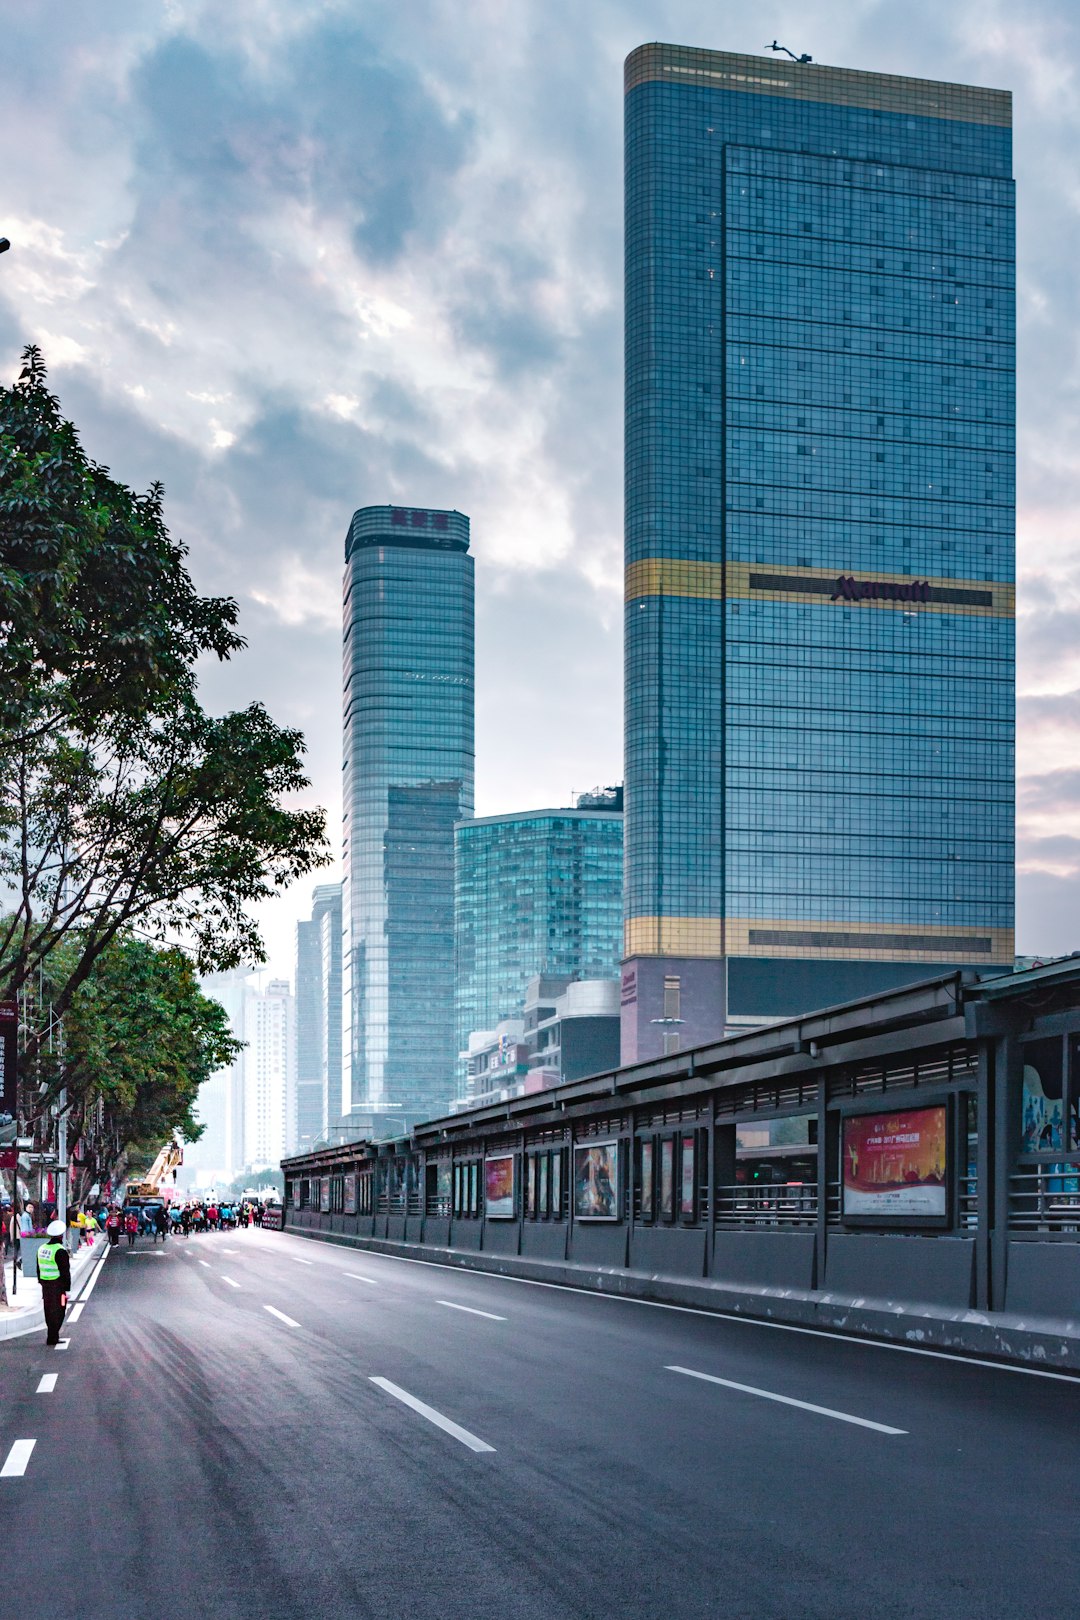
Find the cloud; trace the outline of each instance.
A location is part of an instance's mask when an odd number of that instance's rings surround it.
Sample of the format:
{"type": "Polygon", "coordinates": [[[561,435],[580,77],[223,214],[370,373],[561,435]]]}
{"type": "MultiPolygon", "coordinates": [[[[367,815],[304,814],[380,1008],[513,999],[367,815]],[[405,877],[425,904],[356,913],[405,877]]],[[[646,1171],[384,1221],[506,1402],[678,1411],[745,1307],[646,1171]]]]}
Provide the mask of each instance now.
{"type": "Polygon", "coordinates": [[[1080,768],[1073,768],[1022,778],[1018,787],[1018,809],[1021,813],[1035,811],[1048,811],[1054,813],[1080,814],[1080,768]]]}

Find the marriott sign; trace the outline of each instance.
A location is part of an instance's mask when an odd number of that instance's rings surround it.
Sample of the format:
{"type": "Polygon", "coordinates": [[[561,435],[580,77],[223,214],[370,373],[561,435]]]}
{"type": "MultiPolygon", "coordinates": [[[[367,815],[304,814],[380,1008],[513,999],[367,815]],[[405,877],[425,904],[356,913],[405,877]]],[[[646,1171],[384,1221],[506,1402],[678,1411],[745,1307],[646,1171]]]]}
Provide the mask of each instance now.
{"type": "Polygon", "coordinates": [[[931,598],[931,587],[928,581],[885,582],[857,580],[852,576],[839,576],[831,597],[832,601],[842,600],[851,601],[874,600],[929,602],[931,598]]]}

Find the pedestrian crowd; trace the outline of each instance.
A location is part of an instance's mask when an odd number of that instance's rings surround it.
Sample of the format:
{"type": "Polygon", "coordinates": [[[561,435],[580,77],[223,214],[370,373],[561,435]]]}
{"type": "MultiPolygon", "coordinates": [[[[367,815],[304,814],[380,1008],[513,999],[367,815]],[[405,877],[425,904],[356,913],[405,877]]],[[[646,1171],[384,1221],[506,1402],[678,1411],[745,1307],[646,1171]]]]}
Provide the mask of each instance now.
{"type": "Polygon", "coordinates": [[[263,1207],[261,1203],[249,1201],[221,1202],[196,1200],[183,1203],[139,1205],[123,1208],[115,1205],[99,1212],[99,1220],[111,1245],[116,1246],[125,1235],[129,1246],[133,1246],[139,1236],[150,1236],[153,1242],[165,1241],[169,1235],[188,1236],[194,1233],[215,1232],[262,1224],[263,1207]]]}
{"type": "MultiPolygon", "coordinates": [[[[156,1201],[121,1205],[115,1203],[71,1209],[67,1225],[73,1235],[74,1248],[92,1242],[101,1231],[114,1248],[124,1235],[130,1248],[141,1235],[164,1243],[170,1234],[177,1236],[263,1225],[263,1204],[246,1199],[220,1202],[210,1199],[168,1204],[156,1201]]],[[[23,1242],[33,1239],[38,1245],[34,1269],[41,1287],[48,1347],[59,1345],[71,1285],[71,1266],[65,1226],[53,1205],[36,1206],[28,1199],[15,1219],[9,1197],[0,1198],[0,1265],[13,1242],[16,1266],[21,1266],[23,1242]]]]}

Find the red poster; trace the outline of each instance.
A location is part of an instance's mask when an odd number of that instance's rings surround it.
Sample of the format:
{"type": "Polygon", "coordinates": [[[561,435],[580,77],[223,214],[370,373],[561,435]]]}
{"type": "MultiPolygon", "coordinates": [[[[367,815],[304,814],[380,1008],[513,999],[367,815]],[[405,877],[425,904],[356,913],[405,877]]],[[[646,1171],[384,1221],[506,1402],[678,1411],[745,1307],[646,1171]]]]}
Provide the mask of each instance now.
{"type": "Polygon", "coordinates": [[[843,1123],[843,1203],[845,1215],[894,1217],[903,1216],[942,1217],[946,1216],[946,1108],[939,1106],[898,1113],[850,1116],[843,1123]]]}

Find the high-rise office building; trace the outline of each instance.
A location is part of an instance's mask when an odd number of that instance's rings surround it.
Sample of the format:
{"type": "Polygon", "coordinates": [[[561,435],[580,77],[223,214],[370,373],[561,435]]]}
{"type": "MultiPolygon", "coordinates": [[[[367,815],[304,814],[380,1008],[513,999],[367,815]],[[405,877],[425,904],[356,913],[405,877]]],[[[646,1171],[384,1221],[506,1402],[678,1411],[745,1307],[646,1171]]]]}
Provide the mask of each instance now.
{"type": "Polygon", "coordinates": [[[1014,429],[1014,219],[1010,95],[998,91],[653,43],[633,52],[626,62],[626,891],[623,1052],[626,1062],[713,1037],[734,1020],[796,1012],[964,964],[1007,966],[1013,955],[1014,429]]]}
{"type": "Polygon", "coordinates": [[[346,540],[344,607],[344,883],[343,887],[345,1059],[350,1081],[349,1110],[354,1114],[400,1110],[402,1119],[429,1117],[446,1108],[453,1094],[455,1062],[453,900],[454,823],[472,813],[474,760],[474,586],[468,518],[458,512],[383,506],[360,509],[354,516],[346,540]]]}
{"type": "Polygon", "coordinates": [[[313,892],[312,918],[296,923],[296,1151],[307,1151],[318,1141],[326,1138],[328,1127],[342,1114],[342,992],[341,987],[342,921],[340,884],[318,885],[313,892]]]}
{"type": "Polygon", "coordinates": [[[459,1054],[465,1051],[470,1033],[494,1029],[499,1020],[520,1016],[528,983],[537,975],[562,975],[577,979],[615,979],[621,954],[623,845],[622,794],[581,795],[578,808],[536,811],[464,821],[456,827],[455,925],[457,949],[456,1029],[459,1054]]]}

